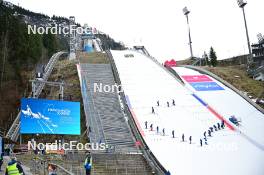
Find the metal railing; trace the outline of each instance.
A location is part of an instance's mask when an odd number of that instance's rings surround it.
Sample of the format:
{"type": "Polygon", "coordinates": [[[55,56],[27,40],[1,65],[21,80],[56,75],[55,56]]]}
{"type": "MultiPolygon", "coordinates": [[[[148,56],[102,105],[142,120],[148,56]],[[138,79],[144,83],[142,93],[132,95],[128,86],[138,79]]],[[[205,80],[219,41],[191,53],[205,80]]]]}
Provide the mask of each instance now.
{"type": "Polygon", "coordinates": [[[33,167],[32,172],[36,173],[35,174],[39,173],[44,174],[44,175],[49,173],[48,170],[48,166],[51,165],[55,167],[56,167],[56,173],[59,174],[73,175],[75,174],[71,172],[60,165],[52,162],[48,160],[45,160],[39,157],[36,157],[32,159],[32,163],[33,167]]]}
{"type": "MultiPolygon", "coordinates": [[[[21,112],[19,112],[16,118],[8,131],[6,135],[6,137],[11,139],[13,141],[17,141],[18,137],[19,137],[20,123],[20,116],[21,112]]],[[[56,53],[51,57],[49,62],[48,63],[45,68],[45,72],[42,79],[46,81],[49,77],[58,59],[62,54],[67,53],[62,51],[56,53]]],[[[39,83],[34,91],[32,90],[34,94],[34,97],[38,97],[42,91],[45,85],[45,83],[39,83]]]]}

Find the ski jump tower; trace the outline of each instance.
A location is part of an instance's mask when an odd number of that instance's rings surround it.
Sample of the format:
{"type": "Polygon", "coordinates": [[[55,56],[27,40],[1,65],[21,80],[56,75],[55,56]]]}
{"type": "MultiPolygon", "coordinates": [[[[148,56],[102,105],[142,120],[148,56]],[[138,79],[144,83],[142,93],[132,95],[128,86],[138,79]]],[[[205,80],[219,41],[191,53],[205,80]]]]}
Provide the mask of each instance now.
{"type": "MultiPolygon", "coordinates": [[[[76,59],[76,32],[74,29],[71,33],[70,31],[70,42],[69,40],[70,50],[69,59],[72,60],[76,59]]],[[[72,24],[72,26],[75,25],[75,18],[74,16],[70,16],[69,19],[70,20],[69,25],[70,25],[69,27],[70,29],[72,24]]]]}

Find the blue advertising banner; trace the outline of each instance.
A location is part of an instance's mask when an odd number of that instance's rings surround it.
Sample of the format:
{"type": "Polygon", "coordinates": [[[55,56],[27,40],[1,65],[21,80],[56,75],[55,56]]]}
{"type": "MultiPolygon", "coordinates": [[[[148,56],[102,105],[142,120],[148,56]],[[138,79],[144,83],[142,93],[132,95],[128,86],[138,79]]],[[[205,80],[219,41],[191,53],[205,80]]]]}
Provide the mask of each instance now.
{"type": "Polygon", "coordinates": [[[194,83],[190,83],[191,86],[197,91],[214,91],[219,90],[223,90],[225,89],[220,86],[215,82],[196,82],[194,83]]]}
{"type": "Polygon", "coordinates": [[[76,135],[80,135],[80,103],[78,102],[59,101],[53,100],[38,99],[30,98],[21,98],[21,113],[20,117],[21,123],[20,133],[23,134],[63,134],[76,135]]]}

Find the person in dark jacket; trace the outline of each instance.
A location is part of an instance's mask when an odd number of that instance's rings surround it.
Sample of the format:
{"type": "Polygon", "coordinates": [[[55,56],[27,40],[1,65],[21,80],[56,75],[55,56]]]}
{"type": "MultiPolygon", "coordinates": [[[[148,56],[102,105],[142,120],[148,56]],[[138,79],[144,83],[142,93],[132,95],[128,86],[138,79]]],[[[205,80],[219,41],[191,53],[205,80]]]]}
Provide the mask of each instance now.
{"type": "Polygon", "coordinates": [[[224,120],[222,120],[221,123],[221,128],[224,129],[225,125],[224,120]]]}
{"type": "Polygon", "coordinates": [[[217,127],[219,131],[221,128],[220,127],[220,123],[217,123],[217,127]]]}
{"type": "Polygon", "coordinates": [[[204,137],[206,138],[206,130],[204,133],[204,137]]]}
{"type": "Polygon", "coordinates": [[[173,129],[172,133],[172,137],[175,138],[175,131],[173,129]]]}
{"type": "Polygon", "coordinates": [[[211,137],[211,130],[208,130],[208,136],[211,137]]]}
{"type": "Polygon", "coordinates": [[[204,138],[205,142],[205,145],[208,145],[207,140],[207,138],[204,138]]]}
{"type": "Polygon", "coordinates": [[[16,157],[13,157],[10,162],[9,162],[7,166],[5,175],[23,175],[25,174],[22,167],[20,163],[18,162],[17,161],[16,157]]]}
{"type": "Polygon", "coordinates": [[[149,128],[147,127],[148,123],[149,122],[145,121],[145,129],[149,128]]]}
{"type": "Polygon", "coordinates": [[[173,106],[175,106],[175,102],[174,98],[172,102],[173,106]]]}
{"type": "Polygon", "coordinates": [[[169,102],[167,102],[167,107],[169,107],[169,102]]]}
{"type": "Polygon", "coordinates": [[[159,127],[157,125],[156,130],[158,134],[159,132],[159,127]]]}
{"type": "Polygon", "coordinates": [[[153,124],[151,124],[150,127],[151,131],[153,131],[153,124]]]}
{"type": "Polygon", "coordinates": [[[160,105],[158,100],[157,102],[157,106],[159,106],[160,105]]]}
{"type": "Polygon", "coordinates": [[[184,134],[182,134],[182,140],[184,143],[184,134]]]}
{"type": "Polygon", "coordinates": [[[200,139],[200,145],[202,148],[203,143],[202,139],[200,139]]]}
{"type": "Polygon", "coordinates": [[[216,125],[213,125],[213,126],[215,130],[216,132],[217,130],[217,129],[216,125]]]}
{"type": "Polygon", "coordinates": [[[192,142],[192,136],[189,137],[190,145],[192,142]]]}
{"type": "Polygon", "coordinates": [[[163,131],[163,136],[165,136],[165,128],[163,128],[162,133],[163,131]]]}
{"type": "Polygon", "coordinates": [[[153,106],[152,109],[152,114],[155,114],[155,111],[153,106]]]}

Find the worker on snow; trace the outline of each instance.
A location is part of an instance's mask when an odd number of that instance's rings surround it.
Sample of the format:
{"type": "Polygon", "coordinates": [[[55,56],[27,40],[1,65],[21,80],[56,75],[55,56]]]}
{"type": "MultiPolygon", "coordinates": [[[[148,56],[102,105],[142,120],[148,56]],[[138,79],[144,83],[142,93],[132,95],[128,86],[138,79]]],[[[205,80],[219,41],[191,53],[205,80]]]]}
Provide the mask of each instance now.
{"type": "Polygon", "coordinates": [[[220,129],[220,123],[217,123],[217,127],[219,131],[220,129]]]}
{"type": "Polygon", "coordinates": [[[203,135],[204,135],[205,139],[206,137],[206,130],[203,135]]]}
{"type": "Polygon", "coordinates": [[[182,134],[182,140],[184,143],[184,134],[182,134]]]}
{"type": "Polygon", "coordinates": [[[211,137],[211,130],[208,130],[208,136],[211,137]]]}
{"type": "Polygon", "coordinates": [[[147,126],[148,122],[146,120],[145,122],[145,129],[147,129],[147,126]]]}
{"type": "Polygon", "coordinates": [[[192,142],[192,136],[189,137],[190,145],[192,142]]]}
{"type": "Polygon", "coordinates": [[[175,102],[174,98],[172,102],[173,106],[175,106],[175,102]]]}
{"type": "Polygon", "coordinates": [[[213,126],[215,130],[216,132],[217,130],[217,129],[216,125],[213,125],[213,126]]]}
{"type": "Polygon", "coordinates": [[[152,109],[152,114],[155,114],[155,111],[153,106],[152,109]]]}
{"type": "Polygon", "coordinates": [[[224,129],[225,125],[224,120],[222,120],[221,123],[221,128],[224,129]]]}
{"type": "Polygon", "coordinates": [[[205,145],[209,145],[207,143],[207,138],[204,138],[205,142],[205,145]]]}
{"type": "Polygon", "coordinates": [[[173,129],[172,133],[172,137],[175,138],[175,131],[173,129]]]}

